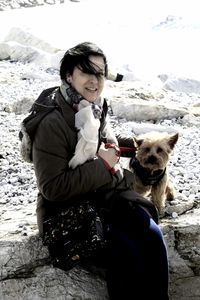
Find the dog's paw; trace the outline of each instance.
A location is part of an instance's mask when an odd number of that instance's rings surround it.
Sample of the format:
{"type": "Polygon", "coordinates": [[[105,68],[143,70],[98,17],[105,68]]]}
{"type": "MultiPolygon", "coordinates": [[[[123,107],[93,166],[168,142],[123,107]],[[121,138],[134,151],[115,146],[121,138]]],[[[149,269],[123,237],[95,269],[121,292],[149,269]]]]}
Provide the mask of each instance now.
{"type": "Polygon", "coordinates": [[[75,169],[79,164],[79,163],[75,157],[73,157],[69,162],[69,164],[68,164],[70,168],[75,169]]]}
{"type": "Polygon", "coordinates": [[[164,207],[163,209],[159,211],[159,218],[164,218],[166,216],[166,212],[164,207]]]}
{"type": "Polygon", "coordinates": [[[175,198],[175,192],[173,188],[174,187],[168,186],[167,185],[166,192],[166,200],[169,201],[173,201],[175,198]]]}

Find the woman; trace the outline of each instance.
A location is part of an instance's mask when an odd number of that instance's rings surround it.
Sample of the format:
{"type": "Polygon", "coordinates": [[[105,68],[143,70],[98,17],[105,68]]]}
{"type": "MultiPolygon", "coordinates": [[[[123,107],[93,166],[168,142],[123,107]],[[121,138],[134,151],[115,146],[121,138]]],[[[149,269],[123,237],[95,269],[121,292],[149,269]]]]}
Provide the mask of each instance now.
{"type": "MultiPolygon", "coordinates": [[[[43,92],[42,97],[49,97],[55,100],[58,109],[54,109],[43,118],[39,125],[34,138],[32,156],[39,190],[37,206],[37,213],[39,230],[44,242],[48,246],[54,265],[66,270],[78,263],[84,264],[88,261],[106,268],[106,277],[110,299],[145,299],[149,298],[163,300],[168,299],[168,266],[166,250],[162,234],[157,224],[155,209],[152,204],[131,190],[131,186],[133,179],[131,172],[123,169],[123,175],[118,167],[119,155],[118,148],[112,143],[119,143],[119,146],[128,146],[134,148],[131,139],[125,139],[118,137],[118,142],[112,134],[107,123],[107,108],[106,100],[101,97],[108,71],[106,58],[103,52],[95,44],[84,42],[68,50],[61,61],[60,74],[62,82],[60,87],[51,89],[43,92]],[[88,203],[88,199],[100,215],[103,223],[104,235],[107,242],[105,247],[100,248],[98,254],[93,255],[89,248],[87,253],[87,244],[82,239],[82,245],[86,250],[70,257],[70,251],[79,246],[76,239],[69,241],[68,226],[73,225],[67,222],[70,209],[85,209],[84,203],[88,203]],[[74,168],[69,167],[69,162],[74,155],[78,139],[78,131],[75,125],[75,118],[82,100],[97,105],[100,110],[100,126],[98,130],[98,142],[95,157],[90,159],[74,168]],[[73,247],[69,246],[72,241],[73,247]]],[[[131,151],[126,156],[134,155],[131,151]]],[[[75,212],[75,219],[79,217],[75,212]]]]}

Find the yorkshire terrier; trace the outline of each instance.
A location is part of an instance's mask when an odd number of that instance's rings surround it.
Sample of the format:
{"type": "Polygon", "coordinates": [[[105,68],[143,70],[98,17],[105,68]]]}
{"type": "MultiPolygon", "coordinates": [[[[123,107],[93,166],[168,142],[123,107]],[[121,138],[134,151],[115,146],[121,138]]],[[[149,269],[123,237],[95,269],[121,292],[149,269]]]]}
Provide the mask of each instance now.
{"type": "Polygon", "coordinates": [[[134,144],[136,148],[136,155],[130,161],[129,167],[133,171],[135,179],[133,185],[133,189],[140,194],[144,196],[151,196],[151,200],[157,208],[160,215],[164,213],[165,204],[166,200],[169,201],[173,200],[175,196],[174,190],[171,183],[169,182],[169,178],[167,166],[170,156],[177,142],[179,137],[178,133],[172,134],[167,133],[163,132],[153,132],[153,131],[134,137],[134,144]]]}

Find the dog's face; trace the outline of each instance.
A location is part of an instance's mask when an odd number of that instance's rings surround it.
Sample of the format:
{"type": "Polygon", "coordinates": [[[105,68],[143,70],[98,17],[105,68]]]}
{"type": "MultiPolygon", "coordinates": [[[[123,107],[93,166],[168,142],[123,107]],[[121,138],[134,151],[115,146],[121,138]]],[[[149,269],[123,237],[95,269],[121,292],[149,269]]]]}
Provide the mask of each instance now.
{"type": "Polygon", "coordinates": [[[150,132],[145,134],[134,137],[134,144],[137,150],[136,151],[136,157],[140,163],[144,168],[148,168],[149,170],[153,171],[165,168],[169,159],[169,156],[178,140],[178,133],[170,135],[171,134],[160,132],[150,132]]]}

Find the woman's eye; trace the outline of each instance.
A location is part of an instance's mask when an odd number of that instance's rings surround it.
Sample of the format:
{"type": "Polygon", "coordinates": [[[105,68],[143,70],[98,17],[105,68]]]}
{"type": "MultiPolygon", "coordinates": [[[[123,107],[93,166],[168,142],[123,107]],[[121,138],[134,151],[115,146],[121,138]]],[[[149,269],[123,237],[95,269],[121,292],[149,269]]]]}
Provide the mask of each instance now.
{"type": "Polygon", "coordinates": [[[97,77],[98,79],[103,80],[105,77],[105,75],[103,74],[99,74],[97,77]]]}
{"type": "Polygon", "coordinates": [[[98,75],[102,77],[105,77],[105,73],[102,71],[103,72],[99,72],[98,75]]]}

